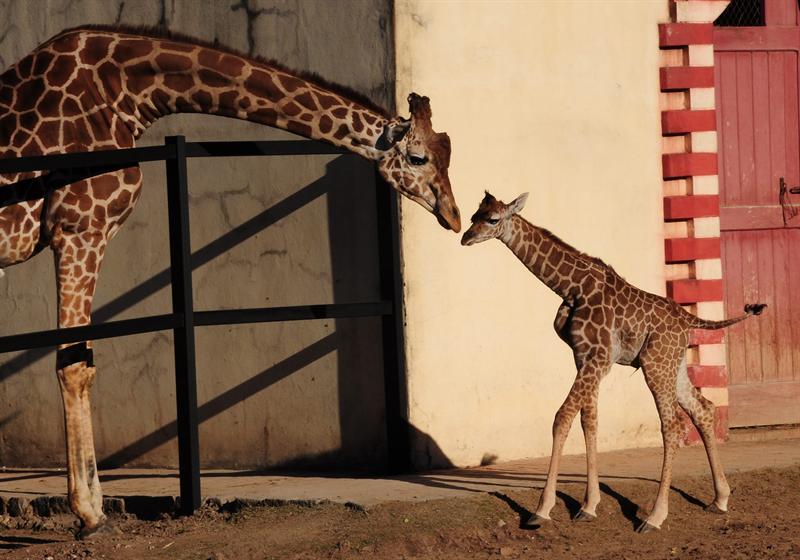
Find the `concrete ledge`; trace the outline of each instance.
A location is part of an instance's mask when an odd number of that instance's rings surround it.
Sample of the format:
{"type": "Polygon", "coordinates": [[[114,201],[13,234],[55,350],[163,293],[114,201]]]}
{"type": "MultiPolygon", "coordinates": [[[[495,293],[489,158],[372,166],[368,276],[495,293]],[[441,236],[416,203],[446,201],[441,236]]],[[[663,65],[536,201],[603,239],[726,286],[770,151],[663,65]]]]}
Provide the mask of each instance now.
{"type": "MultiPolygon", "coordinates": [[[[377,504],[394,501],[421,501],[468,496],[480,493],[537,488],[543,487],[550,457],[505,462],[483,467],[444,470],[390,477],[336,473],[262,473],[250,471],[204,471],[201,483],[205,506],[222,511],[235,511],[244,507],[272,507],[290,504],[308,506],[331,502],[341,503],[358,510],[367,510],[377,504]]],[[[151,519],[174,513],[178,505],[178,477],[176,471],[160,469],[115,469],[101,472],[101,482],[108,496],[105,500],[106,511],[151,519]]],[[[70,512],[65,498],[66,476],[63,470],[34,469],[0,470],[0,516],[41,518],[70,512]]],[[[800,464],[800,430],[784,432],[793,437],[756,441],[732,441],[719,447],[725,472],[747,471],[767,467],[777,468],[800,464]]],[[[662,448],[646,448],[599,453],[600,478],[607,482],[624,479],[652,481],[655,487],[660,477],[662,448]]],[[[679,449],[674,476],[697,476],[710,474],[703,446],[679,449]]],[[[584,483],[585,479],[585,458],[582,454],[563,457],[560,482],[584,483]]]]}

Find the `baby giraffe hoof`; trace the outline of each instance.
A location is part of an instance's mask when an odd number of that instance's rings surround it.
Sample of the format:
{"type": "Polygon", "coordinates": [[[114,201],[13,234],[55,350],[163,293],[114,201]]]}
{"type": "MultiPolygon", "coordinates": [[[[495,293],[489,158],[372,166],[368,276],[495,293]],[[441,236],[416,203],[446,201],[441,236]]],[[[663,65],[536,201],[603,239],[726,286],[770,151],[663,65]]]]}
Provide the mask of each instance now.
{"type": "Polygon", "coordinates": [[[115,535],[121,534],[121,531],[114,525],[107,521],[104,521],[92,528],[84,527],[78,532],[77,537],[78,540],[91,540],[100,536],[115,535]]]}
{"type": "Polygon", "coordinates": [[[551,520],[540,516],[534,513],[529,516],[527,520],[521,523],[520,528],[525,529],[537,529],[550,522],[551,520]]]}
{"type": "Polygon", "coordinates": [[[588,513],[582,509],[580,509],[573,518],[573,521],[578,522],[591,522],[596,520],[596,515],[588,513]]]}
{"type": "Polygon", "coordinates": [[[716,514],[725,514],[728,512],[725,510],[723,510],[716,505],[715,503],[712,503],[705,507],[705,511],[716,514]]]}
{"type": "Polygon", "coordinates": [[[637,533],[642,534],[658,531],[661,529],[651,524],[646,521],[643,521],[636,530],[637,533]]]}

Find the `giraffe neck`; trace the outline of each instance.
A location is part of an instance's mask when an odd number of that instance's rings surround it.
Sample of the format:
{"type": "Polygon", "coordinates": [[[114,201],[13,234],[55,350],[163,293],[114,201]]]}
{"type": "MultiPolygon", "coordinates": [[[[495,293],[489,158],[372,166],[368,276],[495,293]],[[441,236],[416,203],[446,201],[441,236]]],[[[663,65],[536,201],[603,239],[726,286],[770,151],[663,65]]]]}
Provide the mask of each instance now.
{"type": "Polygon", "coordinates": [[[389,119],[378,111],[351,100],[310,79],[300,77],[266,62],[192,43],[99,30],[81,30],[82,52],[107,51],[113,64],[98,64],[96,74],[110,109],[127,126],[135,140],[157,119],[173,113],[201,113],[225,116],[277,127],[308,138],[325,141],[371,159],[378,159],[382,153],[375,147],[389,119]]]}
{"type": "Polygon", "coordinates": [[[591,264],[586,256],[559,239],[546,229],[534,226],[518,215],[513,215],[500,239],[535,276],[562,298],[574,297],[579,290],[581,279],[591,270],[591,264]]]}

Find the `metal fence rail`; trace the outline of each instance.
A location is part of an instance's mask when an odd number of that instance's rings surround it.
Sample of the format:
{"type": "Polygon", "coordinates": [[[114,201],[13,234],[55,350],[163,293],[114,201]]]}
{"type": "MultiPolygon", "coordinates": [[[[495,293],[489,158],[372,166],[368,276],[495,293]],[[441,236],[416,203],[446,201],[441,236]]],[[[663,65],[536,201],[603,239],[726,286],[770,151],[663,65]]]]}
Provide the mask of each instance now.
{"type": "MultiPolygon", "coordinates": [[[[170,267],[173,313],[0,337],[0,353],[172,329],[175,363],[181,513],[190,514],[200,506],[200,487],[198,425],[194,331],[197,326],[223,325],[336,318],[382,316],[388,457],[389,468],[396,471],[408,469],[408,439],[407,426],[403,413],[402,321],[396,312],[400,307],[399,259],[396,225],[396,200],[388,189],[380,189],[384,194],[378,197],[381,300],[372,302],[226,310],[196,311],[193,305],[188,193],[187,158],[206,157],[320,155],[351,153],[317,141],[207,142],[186,143],[184,136],[171,136],[160,146],[20,158],[0,159],[0,174],[65,170],[78,173],[73,177],[84,178],[144,162],[165,161],[166,165],[170,252],[170,267]]],[[[0,205],[13,204],[14,200],[3,200],[0,195],[0,205]]]]}

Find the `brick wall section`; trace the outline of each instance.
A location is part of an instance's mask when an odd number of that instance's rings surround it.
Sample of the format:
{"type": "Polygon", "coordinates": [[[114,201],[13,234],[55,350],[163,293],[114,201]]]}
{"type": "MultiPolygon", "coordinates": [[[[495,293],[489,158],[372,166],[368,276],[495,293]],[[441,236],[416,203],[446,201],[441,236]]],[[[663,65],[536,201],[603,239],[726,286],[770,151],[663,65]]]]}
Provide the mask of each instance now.
{"type": "MultiPolygon", "coordinates": [[[[713,20],[728,6],[729,0],[670,0],[672,22],[659,25],[659,44],[662,54],[662,65],[660,72],[662,120],[662,166],[664,185],[665,253],[667,273],[667,294],[692,312],[706,319],[721,319],[724,315],[720,253],[719,193],[714,85],[713,20]]],[[[691,381],[716,405],[715,429],[717,437],[723,441],[727,436],[728,420],[727,374],[723,331],[697,331],[692,333],[688,355],[688,370],[691,381]]],[[[689,420],[685,418],[685,444],[698,443],[701,439],[689,420]]]]}

